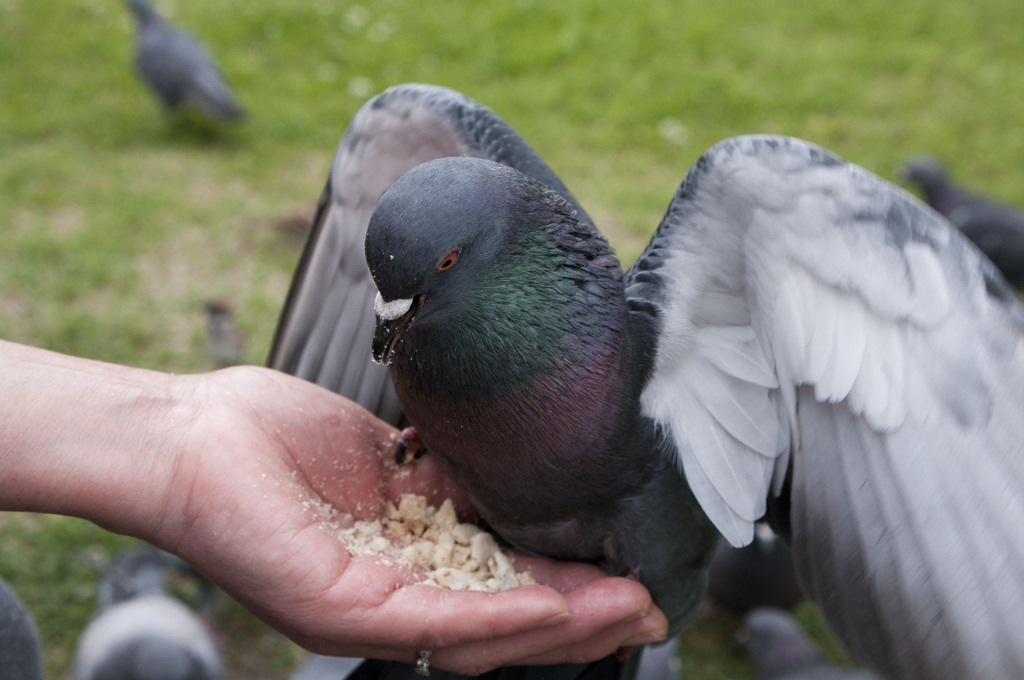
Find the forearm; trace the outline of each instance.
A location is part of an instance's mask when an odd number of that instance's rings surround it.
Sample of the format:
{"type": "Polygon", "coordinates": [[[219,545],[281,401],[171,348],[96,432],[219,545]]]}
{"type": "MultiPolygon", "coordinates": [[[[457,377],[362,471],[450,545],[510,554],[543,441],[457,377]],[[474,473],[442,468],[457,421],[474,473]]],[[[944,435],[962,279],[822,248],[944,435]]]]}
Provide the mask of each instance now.
{"type": "Polygon", "coordinates": [[[337,535],[337,522],[348,516],[370,519],[382,515],[385,502],[405,493],[461,498],[432,457],[397,468],[394,463],[395,430],[357,405],[308,382],[268,369],[241,366],[205,374],[177,376],[80,359],[0,341],[0,510],[30,510],[83,517],[114,531],[139,537],[180,556],[271,625],[313,650],[412,662],[418,649],[433,649],[438,667],[477,672],[507,663],[558,663],[572,659],[596,659],[623,645],[639,644],[663,636],[668,624],[641,585],[628,579],[604,578],[595,566],[531,559],[551,588],[523,588],[492,594],[406,587],[413,573],[393,563],[350,555],[337,535]]]}
{"type": "Polygon", "coordinates": [[[195,417],[187,402],[176,395],[174,378],[166,374],[76,358],[8,342],[0,342],[0,510],[22,510],[64,514],[87,518],[114,530],[141,536],[153,530],[167,499],[181,445],[179,429],[169,427],[173,422],[195,417]]]}

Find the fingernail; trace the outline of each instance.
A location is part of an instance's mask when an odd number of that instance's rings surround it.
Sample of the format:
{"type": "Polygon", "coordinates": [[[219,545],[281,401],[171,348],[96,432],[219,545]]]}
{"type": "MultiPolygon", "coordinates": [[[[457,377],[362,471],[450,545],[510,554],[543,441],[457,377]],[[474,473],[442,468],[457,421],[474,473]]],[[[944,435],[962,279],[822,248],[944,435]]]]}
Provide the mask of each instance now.
{"type": "Polygon", "coordinates": [[[630,647],[654,643],[662,641],[666,639],[665,634],[656,632],[649,632],[635,636],[626,640],[620,649],[630,647]]]}
{"type": "Polygon", "coordinates": [[[560,625],[566,623],[575,619],[575,615],[569,611],[565,611],[540,621],[535,624],[535,627],[542,628],[560,625]]]}
{"type": "Polygon", "coordinates": [[[652,612],[649,608],[644,610],[641,610],[635,613],[627,619],[624,620],[628,621],[632,621],[644,619],[650,616],[652,612]]]}

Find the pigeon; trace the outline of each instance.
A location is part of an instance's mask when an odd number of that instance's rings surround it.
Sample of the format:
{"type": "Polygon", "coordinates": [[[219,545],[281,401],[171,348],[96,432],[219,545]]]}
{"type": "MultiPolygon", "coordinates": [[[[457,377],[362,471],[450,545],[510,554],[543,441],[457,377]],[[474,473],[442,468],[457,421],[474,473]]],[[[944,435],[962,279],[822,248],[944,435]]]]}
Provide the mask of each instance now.
{"type": "Polygon", "coordinates": [[[6,581],[0,578],[0,667],[6,680],[43,680],[42,662],[39,638],[34,622],[24,605],[6,581]]]}
{"type": "Polygon", "coordinates": [[[366,266],[363,241],[370,214],[386,189],[406,171],[429,159],[475,152],[498,156],[556,189],[585,214],[555,174],[515,132],[489,109],[449,89],[412,84],[394,87],[365,104],[356,115],[339,146],[318,204],[312,227],[282,310],[267,362],[268,366],[313,382],[356,401],[383,420],[398,425],[406,422],[385,368],[370,361],[369,340],[376,324],[372,305],[377,291],[366,266]]]}
{"type": "Polygon", "coordinates": [[[140,78],[159,97],[166,110],[195,109],[213,120],[234,121],[242,119],[245,113],[210,56],[194,37],[169,25],[145,0],[125,0],[137,18],[137,32],[135,65],[140,78]]]}
{"type": "Polygon", "coordinates": [[[817,647],[804,633],[795,619],[784,611],[770,606],[752,609],[744,619],[743,626],[737,636],[741,644],[750,654],[757,670],[759,680],[881,680],[870,672],[841,668],[828,662],[817,647]]]}
{"type": "Polygon", "coordinates": [[[671,638],[665,643],[647,646],[640,657],[636,671],[636,680],[676,680],[681,677],[682,663],[679,657],[679,638],[671,638]]]}
{"type": "Polygon", "coordinates": [[[988,256],[1008,281],[1019,289],[1024,288],[1024,212],[1011,206],[1002,204],[956,185],[950,178],[945,168],[934,158],[923,156],[910,160],[900,172],[903,181],[921,190],[928,204],[951,221],[988,256]]]}
{"type": "Polygon", "coordinates": [[[668,618],[672,635],[689,621],[706,590],[708,565],[721,534],[734,547],[748,544],[762,518],[791,543],[800,586],[855,655],[890,678],[1024,677],[1024,456],[1024,422],[1016,408],[1024,395],[1024,309],[991,263],[947,221],[902,189],[808,141],[758,134],[721,140],[702,155],[685,176],[646,249],[625,273],[599,230],[557,177],[510,126],[477,102],[445,88],[412,84],[388,89],[358,110],[338,146],[318,214],[279,321],[268,364],[352,397],[387,421],[412,423],[400,440],[411,449],[421,443],[474,504],[489,527],[521,550],[585,561],[642,581],[668,618]],[[373,357],[387,370],[368,365],[366,337],[373,357]]]}
{"type": "Polygon", "coordinates": [[[223,680],[224,676],[217,650],[205,624],[183,603],[164,591],[164,568],[173,565],[166,554],[154,549],[143,548],[124,552],[113,560],[102,577],[97,595],[97,613],[84,630],[77,644],[74,660],[75,680],[223,680]]]}
{"type": "Polygon", "coordinates": [[[723,610],[734,616],[741,617],[755,607],[768,606],[789,610],[803,599],[796,576],[792,552],[789,546],[771,530],[767,523],[756,524],[753,542],[742,547],[733,547],[723,540],[716,550],[710,564],[708,594],[711,601],[718,609],[723,610]]]}
{"type": "Polygon", "coordinates": [[[207,315],[207,323],[206,346],[207,354],[215,368],[223,368],[244,364],[244,349],[242,339],[235,325],[233,308],[228,302],[221,300],[209,300],[204,307],[207,315]]]}
{"type": "Polygon", "coordinates": [[[341,680],[348,677],[362,662],[363,660],[345,657],[334,657],[315,654],[311,654],[292,674],[289,680],[341,680]]]}

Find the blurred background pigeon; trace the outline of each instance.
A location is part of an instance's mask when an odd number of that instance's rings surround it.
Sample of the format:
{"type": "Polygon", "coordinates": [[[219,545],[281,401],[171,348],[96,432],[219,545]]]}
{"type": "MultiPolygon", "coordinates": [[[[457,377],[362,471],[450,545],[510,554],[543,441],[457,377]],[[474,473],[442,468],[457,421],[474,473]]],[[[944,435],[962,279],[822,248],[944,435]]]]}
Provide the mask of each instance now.
{"type": "Polygon", "coordinates": [[[346,677],[362,663],[364,659],[341,657],[335,657],[311,654],[302,665],[298,667],[290,677],[290,680],[341,680],[346,677]]]}
{"type": "Polygon", "coordinates": [[[205,308],[208,320],[206,343],[206,349],[211,361],[216,368],[223,368],[244,363],[244,347],[242,339],[236,327],[234,317],[234,310],[228,302],[221,300],[212,300],[206,303],[205,308]]]}
{"type": "Polygon", "coordinates": [[[797,581],[792,551],[765,523],[759,523],[753,541],[746,546],[735,548],[722,540],[710,563],[708,593],[711,603],[717,608],[740,618],[750,610],[758,607],[769,606],[787,610],[792,608],[804,598],[797,581]]]}
{"type": "Polygon", "coordinates": [[[167,110],[196,109],[212,119],[229,121],[242,119],[244,112],[211,58],[195,38],[171,26],[144,0],[125,0],[137,18],[136,68],[143,81],[157,95],[167,110]]]}
{"type": "Polygon", "coordinates": [[[669,640],[663,644],[646,647],[640,659],[636,674],[637,680],[675,680],[681,676],[682,664],[680,659],[679,638],[677,637],[669,640]]]}
{"type": "Polygon", "coordinates": [[[78,642],[74,662],[76,680],[223,680],[220,659],[210,634],[202,620],[182,602],[166,593],[164,569],[171,564],[166,553],[149,548],[126,551],[114,559],[104,573],[98,590],[96,615],[87,626],[78,642]]]}
{"type": "Polygon", "coordinates": [[[901,179],[921,191],[929,205],[954,223],[995,265],[1009,282],[1019,289],[1024,287],[1024,212],[1007,205],[1002,204],[960,186],[951,180],[946,169],[934,158],[922,156],[910,160],[901,171],[901,179]]]}
{"type": "Polygon", "coordinates": [[[31,617],[18,597],[4,580],[0,578],[0,675],[6,680],[43,680],[40,645],[38,635],[31,617]]]}
{"type": "Polygon", "coordinates": [[[815,644],[804,634],[797,621],[783,610],[766,607],[751,610],[744,620],[744,625],[738,635],[740,643],[750,654],[757,670],[759,680],[880,680],[869,672],[846,669],[830,664],[815,644]]]}

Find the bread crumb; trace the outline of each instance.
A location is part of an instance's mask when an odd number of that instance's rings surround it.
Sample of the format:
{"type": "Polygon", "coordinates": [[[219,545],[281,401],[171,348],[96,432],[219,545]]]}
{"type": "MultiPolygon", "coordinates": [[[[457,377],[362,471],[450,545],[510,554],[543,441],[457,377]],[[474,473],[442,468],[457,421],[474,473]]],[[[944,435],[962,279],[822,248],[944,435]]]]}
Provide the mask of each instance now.
{"type": "Polygon", "coordinates": [[[339,534],[352,554],[376,554],[405,565],[422,574],[421,583],[451,590],[467,590],[493,592],[537,583],[530,572],[516,572],[509,557],[503,552],[491,534],[472,524],[459,523],[451,499],[446,499],[439,509],[428,506],[425,496],[405,493],[396,505],[388,502],[381,520],[355,522],[351,528],[339,530],[339,534]]]}

